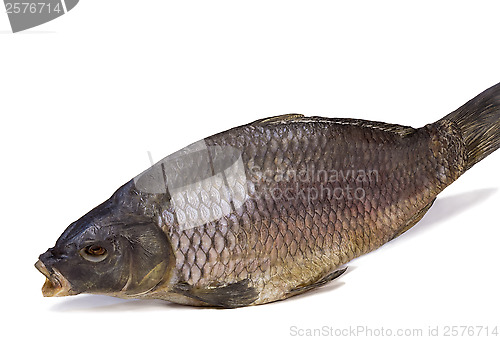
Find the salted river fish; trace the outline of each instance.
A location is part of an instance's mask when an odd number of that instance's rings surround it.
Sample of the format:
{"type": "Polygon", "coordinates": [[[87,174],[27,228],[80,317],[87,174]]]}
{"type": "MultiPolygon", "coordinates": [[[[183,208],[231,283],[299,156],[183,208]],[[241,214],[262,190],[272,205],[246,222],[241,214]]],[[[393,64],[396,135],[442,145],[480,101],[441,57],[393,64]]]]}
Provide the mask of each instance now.
{"type": "Polygon", "coordinates": [[[441,191],[500,145],[500,84],[497,84],[438,121],[420,128],[354,119],[336,119],[304,116],[295,114],[267,118],[208,137],[165,158],[118,189],[110,198],[70,225],[51,248],[41,255],[35,266],[47,277],[42,289],[44,296],[64,296],[85,293],[102,294],[126,298],[162,299],[186,305],[230,308],[261,304],[288,298],[325,284],[341,275],[350,260],[376,249],[407,231],[423,217],[441,191]]]}

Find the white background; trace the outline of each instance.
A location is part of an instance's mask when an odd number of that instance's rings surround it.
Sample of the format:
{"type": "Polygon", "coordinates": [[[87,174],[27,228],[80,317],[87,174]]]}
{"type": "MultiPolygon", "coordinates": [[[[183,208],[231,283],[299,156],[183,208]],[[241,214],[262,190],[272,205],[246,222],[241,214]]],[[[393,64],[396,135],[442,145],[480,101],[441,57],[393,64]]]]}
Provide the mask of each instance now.
{"type": "Polygon", "coordinates": [[[4,314],[0,332],[43,339],[212,338],[291,338],[291,328],[348,327],[366,326],[375,329],[421,328],[426,335],[430,326],[500,326],[499,248],[500,151],[481,162],[441,194],[431,211],[414,229],[379,250],[353,261],[348,272],[334,283],[307,295],[268,305],[230,310],[196,309],[158,301],[138,301],[86,295],[67,298],[43,298],[40,289],[45,279],[33,266],[39,254],[50,248],[67,225],[110,196],[114,190],[149,166],[148,150],[156,161],[190,143],[217,132],[267,116],[290,113],[376,120],[419,127],[438,119],[500,80],[500,3],[496,1],[370,1],[178,1],[82,0],[72,11],[58,19],[20,34],[11,34],[6,13],[0,13],[1,204],[1,308],[4,314]]]}

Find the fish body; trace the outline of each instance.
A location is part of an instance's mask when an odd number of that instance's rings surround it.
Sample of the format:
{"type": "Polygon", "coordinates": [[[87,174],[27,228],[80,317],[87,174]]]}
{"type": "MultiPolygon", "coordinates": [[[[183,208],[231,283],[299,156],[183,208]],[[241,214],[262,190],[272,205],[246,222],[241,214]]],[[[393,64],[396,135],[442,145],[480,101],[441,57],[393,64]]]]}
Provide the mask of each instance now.
{"type": "Polygon", "coordinates": [[[112,197],[69,226],[53,247],[40,256],[36,266],[47,278],[43,290],[45,296],[60,296],[87,293],[103,294],[127,298],[156,298],[189,305],[230,308],[267,303],[288,298],[325,284],[341,275],[350,260],[378,248],[408,230],[424,216],[440,192],[476,163],[500,146],[500,84],[489,89],[443,119],[418,129],[399,125],[352,119],[333,119],[292,114],[264,119],[220,133],[193,144],[165,158],[117,190],[112,197]]]}

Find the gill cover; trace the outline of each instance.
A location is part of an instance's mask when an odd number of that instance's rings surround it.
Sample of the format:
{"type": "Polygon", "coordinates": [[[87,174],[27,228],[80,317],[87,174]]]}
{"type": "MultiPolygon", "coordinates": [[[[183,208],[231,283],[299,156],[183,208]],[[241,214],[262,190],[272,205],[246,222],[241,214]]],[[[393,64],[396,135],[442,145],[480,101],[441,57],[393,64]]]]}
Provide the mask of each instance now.
{"type": "Polygon", "coordinates": [[[123,228],[121,236],[124,240],[125,248],[126,249],[124,262],[129,264],[127,281],[121,291],[128,296],[139,295],[143,294],[151,290],[161,282],[168,268],[169,261],[172,255],[169,243],[164,232],[153,223],[146,223],[123,228]]]}

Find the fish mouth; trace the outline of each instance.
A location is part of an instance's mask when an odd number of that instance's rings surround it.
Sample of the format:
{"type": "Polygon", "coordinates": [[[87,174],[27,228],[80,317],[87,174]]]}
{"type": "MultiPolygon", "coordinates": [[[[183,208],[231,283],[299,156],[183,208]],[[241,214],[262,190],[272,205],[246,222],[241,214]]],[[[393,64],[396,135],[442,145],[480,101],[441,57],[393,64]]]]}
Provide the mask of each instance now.
{"type": "Polygon", "coordinates": [[[51,273],[42,261],[38,260],[35,264],[36,269],[40,271],[46,278],[46,280],[42,288],[42,293],[44,297],[54,297],[74,295],[71,291],[71,286],[68,280],[55,268],[51,268],[51,273]]]}

